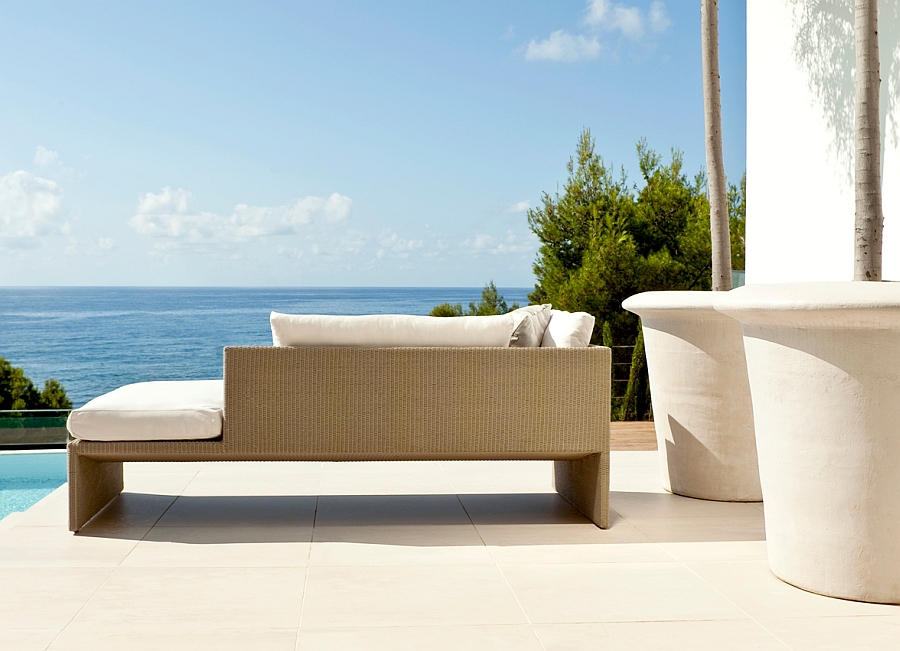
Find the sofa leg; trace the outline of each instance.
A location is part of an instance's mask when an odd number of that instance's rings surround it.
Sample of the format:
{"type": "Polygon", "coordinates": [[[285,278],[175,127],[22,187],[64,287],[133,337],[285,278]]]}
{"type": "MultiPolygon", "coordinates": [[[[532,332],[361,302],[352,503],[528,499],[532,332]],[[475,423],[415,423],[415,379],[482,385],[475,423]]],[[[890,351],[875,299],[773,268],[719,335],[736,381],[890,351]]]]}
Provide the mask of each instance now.
{"type": "Polygon", "coordinates": [[[609,452],[603,452],[572,460],[555,460],[554,465],[554,485],[559,494],[599,527],[605,529],[609,527],[609,452]]]}
{"type": "Polygon", "coordinates": [[[69,519],[69,531],[77,532],[92,518],[123,490],[123,462],[105,462],[93,460],[79,455],[70,449],[68,453],[69,519]]]}

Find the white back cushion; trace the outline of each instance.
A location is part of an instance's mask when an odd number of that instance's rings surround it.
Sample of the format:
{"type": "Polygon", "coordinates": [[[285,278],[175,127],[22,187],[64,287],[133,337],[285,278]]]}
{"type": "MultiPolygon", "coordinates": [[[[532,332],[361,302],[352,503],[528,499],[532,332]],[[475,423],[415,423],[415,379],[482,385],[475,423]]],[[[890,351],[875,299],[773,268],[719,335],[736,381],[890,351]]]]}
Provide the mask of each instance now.
{"type": "Polygon", "coordinates": [[[541,347],[558,347],[562,348],[579,347],[585,347],[589,345],[594,326],[595,318],[590,314],[583,312],[572,313],[552,309],[551,318],[542,340],[541,347]]]}
{"type": "Polygon", "coordinates": [[[497,316],[439,317],[404,315],[375,315],[353,316],[317,315],[291,315],[272,312],[270,318],[274,346],[339,346],[386,347],[508,347],[512,333],[518,322],[512,313],[497,316]]]}
{"type": "Polygon", "coordinates": [[[160,381],[129,384],[95,398],[80,408],[72,411],[68,417],[67,428],[74,438],[95,441],[134,441],[211,439],[220,436],[222,432],[224,401],[223,380],[203,380],[199,381],[160,381]]]}

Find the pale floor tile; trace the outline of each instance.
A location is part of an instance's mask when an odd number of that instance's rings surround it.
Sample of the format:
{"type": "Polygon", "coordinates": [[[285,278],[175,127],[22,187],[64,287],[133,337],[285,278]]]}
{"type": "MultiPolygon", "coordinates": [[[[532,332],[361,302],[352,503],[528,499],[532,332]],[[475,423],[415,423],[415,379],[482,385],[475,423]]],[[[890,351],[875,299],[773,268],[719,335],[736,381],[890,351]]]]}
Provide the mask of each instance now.
{"type": "Polygon", "coordinates": [[[761,619],[760,624],[780,639],[794,651],[895,651],[900,647],[900,615],[877,617],[870,616],[852,617],[761,619]]]}
{"type": "Polygon", "coordinates": [[[649,493],[667,495],[672,495],[663,488],[659,470],[655,468],[627,468],[623,469],[611,469],[610,478],[610,492],[626,492],[649,493]]]}
{"type": "Polygon", "coordinates": [[[121,565],[125,567],[300,567],[307,564],[312,531],[312,527],[155,527],[133,549],[121,565]]]}
{"type": "Polygon", "coordinates": [[[610,451],[610,459],[611,475],[621,469],[630,469],[635,468],[660,470],[659,454],[655,451],[614,451],[610,451]]]}
{"type": "Polygon", "coordinates": [[[0,519],[0,536],[1,538],[4,532],[14,527],[18,522],[22,515],[22,512],[12,512],[0,519]]]}
{"type": "Polygon", "coordinates": [[[346,649],[358,651],[458,651],[462,649],[502,651],[544,651],[530,626],[524,625],[503,626],[451,626],[369,627],[341,628],[310,628],[304,627],[300,629],[297,651],[332,651],[346,649]]]}
{"type": "Polygon", "coordinates": [[[553,485],[553,461],[444,461],[440,465],[456,493],[555,493],[553,485]]]}
{"type": "Polygon", "coordinates": [[[458,496],[460,501],[474,524],[516,524],[589,524],[595,527],[587,518],[556,493],[527,493],[523,494],[466,494],[458,496]]]}
{"type": "Polygon", "coordinates": [[[428,525],[466,525],[471,527],[471,523],[467,514],[456,495],[324,495],[318,498],[316,509],[316,527],[345,526],[416,526],[420,527],[428,525]]]}
{"type": "Polygon", "coordinates": [[[220,651],[294,651],[297,634],[297,628],[276,629],[270,628],[215,628],[193,626],[188,623],[178,626],[149,626],[145,623],[137,626],[124,626],[116,625],[97,627],[75,623],[67,627],[47,651],[195,651],[213,649],[220,651]]]}
{"type": "Polygon", "coordinates": [[[242,477],[251,478],[272,477],[280,474],[294,476],[303,475],[320,476],[325,463],[317,461],[272,461],[222,462],[205,462],[198,464],[199,472],[201,476],[208,473],[223,474],[236,478],[242,477]]]}
{"type": "Polygon", "coordinates": [[[488,548],[493,559],[500,565],[523,564],[558,564],[664,562],[671,563],[674,558],[658,545],[650,543],[636,543],[624,544],[618,543],[600,544],[593,543],[589,544],[517,545],[511,546],[493,545],[488,548]]]}
{"type": "Polygon", "coordinates": [[[603,564],[535,565],[510,565],[500,567],[532,623],[557,623],[718,619],[739,619],[746,616],[729,601],[679,563],[609,563],[603,564]]]}
{"type": "Polygon", "coordinates": [[[155,474],[145,473],[130,473],[126,470],[124,477],[124,491],[132,493],[150,493],[170,495],[179,495],[189,484],[197,473],[159,473],[155,474]]]}
{"type": "Polygon", "coordinates": [[[5,628],[0,625],[0,645],[4,651],[44,651],[59,632],[55,629],[35,629],[5,628]]]}
{"type": "Polygon", "coordinates": [[[739,517],[697,518],[673,519],[630,518],[626,520],[643,533],[651,540],[658,543],[741,541],[765,541],[765,527],[761,515],[756,518],[739,517]]]}
{"type": "Polygon", "coordinates": [[[775,617],[817,617],[871,615],[900,615],[900,607],[849,601],[822,596],[799,589],[780,580],[770,571],[768,561],[732,561],[728,562],[690,562],[686,565],[754,618],[775,617]]]}
{"type": "Polygon", "coordinates": [[[534,629],[546,651],[670,651],[787,651],[787,647],[753,621],[746,620],[649,622],[629,623],[536,625],[534,629]]]}
{"type": "Polygon", "coordinates": [[[394,567],[355,566],[351,567],[309,567],[301,627],[392,626],[442,626],[508,624],[526,624],[527,620],[497,566],[448,566],[408,566],[400,571],[394,567]]]}
{"type": "Polygon", "coordinates": [[[312,526],[316,507],[316,496],[307,496],[278,495],[276,496],[182,496],[175,500],[155,526],[162,527],[245,527],[249,526],[270,527],[312,526]]]}
{"type": "Polygon", "coordinates": [[[0,537],[0,567],[116,567],[136,545],[136,540],[109,538],[94,538],[74,535],[64,527],[37,527],[19,526],[11,529],[0,537]]]}
{"type": "Polygon", "coordinates": [[[605,543],[650,543],[649,538],[614,512],[610,511],[610,527],[605,530],[599,528],[557,494],[553,493],[522,494],[460,495],[459,498],[486,545],[537,545],[605,543]]]}
{"type": "Polygon", "coordinates": [[[201,473],[188,484],[180,493],[184,496],[274,496],[297,495],[314,496],[318,494],[319,484],[319,477],[311,474],[300,475],[276,474],[270,477],[241,476],[237,477],[231,477],[225,474],[201,473]]]}
{"type": "Polygon", "coordinates": [[[107,568],[0,568],[0,620],[0,629],[9,627],[34,628],[52,628],[61,629],[87,602],[114,570],[107,568]]]}
{"type": "Polygon", "coordinates": [[[207,467],[210,462],[125,462],[123,466],[126,480],[131,476],[169,474],[171,475],[178,474],[186,476],[193,476],[203,468],[207,467]]]}
{"type": "Polygon", "coordinates": [[[767,554],[766,543],[763,539],[758,541],[690,542],[659,543],[659,547],[679,561],[706,561],[759,560],[767,561],[767,554]]]}
{"type": "MultiPolygon", "coordinates": [[[[130,540],[140,540],[154,525],[175,501],[176,496],[136,493],[122,493],[95,516],[74,536],[88,538],[116,538],[130,540]]],[[[60,526],[68,526],[67,516],[60,526]]]]}
{"type": "Polygon", "coordinates": [[[119,567],[109,578],[77,616],[74,622],[85,627],[123,627],[140,626],[152,621],[161,628],[183,626],[199,629],[215,627],[228,628],[292,628],[298,627],[305,568],[282,567],[276,568],[151,568],[119,567]]]}
{"type": "Polygon", "coordinates": [[[316,526],[309,561],[309,565],[330,566],[373,565],[461,565],[494,564],[491,557],[474,527],[467,523],[456,525],[414,525],[381,527],[371,526],[316,526]]]}
{"type": "Polygon", "coordinates": [[[64,484],[47,496],[17,516],[17,525],[38,526],[51,526],[55,527],[68,525],[68,485],[64,484]]]}
{"type": "Polygon", "coordinates": [[[323,464],[321,482],[319,490],[320,495],[366,495],[401,494],[447,494],[455,492],[441,469],[440,462],[333,462],[323,464]]]}
{"type": "Polygon", "coordinates": [[[686,518],[731,518],[744,517],[754,520],[761,520],[760,510],[754,507],[754,503],[722,502],[696,499],[665,493],[610,492],[610,506],[626,519],[647,519],[662,520],[667,519],[680,520],[686,518]]]}

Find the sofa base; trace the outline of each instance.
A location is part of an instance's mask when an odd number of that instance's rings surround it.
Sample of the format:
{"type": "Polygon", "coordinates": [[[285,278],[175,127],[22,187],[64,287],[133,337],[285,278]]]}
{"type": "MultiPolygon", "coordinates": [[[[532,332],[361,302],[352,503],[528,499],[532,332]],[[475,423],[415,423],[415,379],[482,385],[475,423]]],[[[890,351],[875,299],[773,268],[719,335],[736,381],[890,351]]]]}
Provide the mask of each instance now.
{"type": "Polygon", "coordinates": [[[69,449],[68,458],[69,522],[70,531],[76,532],[120,494],[124,486],[123,477],[123,463],[119,461],[99,461],[76,454],[69,449]]]}
{"type": "Polygon", "coordinates": [[[610,457],[609,452],[594,454],[574,460],[554,460],[554,486],[559,494],[580,512],[602,529],[609,528],[609,467],[610,457]]]}
{"type": "MultiPolygon", "coordinates": [[[[123,491],[123,462],[119,460],[98,460],[78,454],[71,443],[68,454],[69,504],[69,530],[76,533],[123,491]]],[[[604,452],[573,459],[554,459],[554,487],[563,498],[600,528],[608,529],[609,461],[609,452],[604,452]]],[[[227,459],[203,458],[180,458],[179,461],[208,461],[225,460],[236,461],[233,457],[227,459]]],[[[376,461],[385,459],[374,459],[370,458],[360,460],[376,461]]],[[[152,459],[139,459],[146,462],[152,459]]],[[[503,460],[510,458],[495,457],[503,460]]]]}

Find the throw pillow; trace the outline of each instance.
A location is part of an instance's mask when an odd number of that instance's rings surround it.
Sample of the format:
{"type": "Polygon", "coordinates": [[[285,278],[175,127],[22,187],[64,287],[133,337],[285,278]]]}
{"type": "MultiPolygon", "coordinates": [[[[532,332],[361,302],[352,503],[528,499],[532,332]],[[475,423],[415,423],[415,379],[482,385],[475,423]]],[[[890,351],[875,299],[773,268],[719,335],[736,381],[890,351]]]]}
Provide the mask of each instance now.
{"type": "Polygon", "coordinates": [[[595,320],[593,316],[584,312],[571,313],[552,309],[550,321],[542,339],[541,346],[566,348],[573,347],[585,347],[589,346],[595,320]]]}
{"type": "Polygon", "coordinates": [[[533,305],[517,309],[512,312],[518,322],[510,340],[510,347],[540,347],[546,329],[551,319],[551,304],[533,305]]]}

